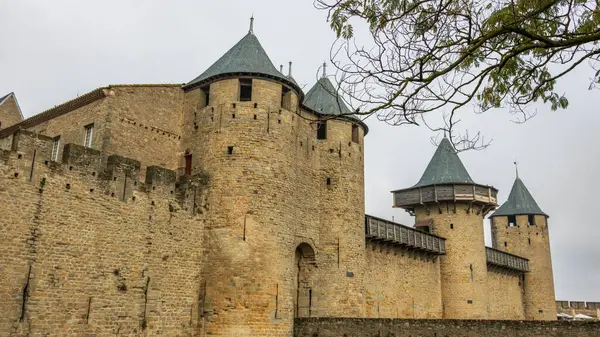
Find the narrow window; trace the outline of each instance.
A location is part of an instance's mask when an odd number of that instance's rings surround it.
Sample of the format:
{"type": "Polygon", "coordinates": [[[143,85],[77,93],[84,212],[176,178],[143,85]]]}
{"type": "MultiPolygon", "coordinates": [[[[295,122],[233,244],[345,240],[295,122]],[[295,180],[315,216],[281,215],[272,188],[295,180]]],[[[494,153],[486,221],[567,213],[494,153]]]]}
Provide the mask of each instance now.
{"type": "Polygon", "coordinates": [[[357,143],[359,143],[359,129],[358,125],[354,124],[352,126],[352,142],[357,143]]]}
{"type": "Polygon", "coordinates": [[[210,102],[210,85],[201,88],[201,89],[204,94],[204,106],[201,107],[204,107],[209,106],[210,102]]]}
{"type": "Polygon", "coordinates": [[[474,302],[471,300],[467,300],[468,305],[469,304],[472,304],[474,302]]]}
{"type": "Polygon", "coordinates": [[[186,154],[185,155],[185,174],[187,175],[191,175],[192,163],[192,154],[188,153],[186,154]]]}
{"type": "Polygon", "coordinates": [[[92,124],[88,124],[90,125],[85,126],[84,146],[90,148],[92,147],[92,141],[93,137],[94,125],[92,124]]]}
{"type": "Polygon", "coordinates": [[[331,178],[327,177],[329,178],[326,178],[326,183],[329,187],[331,184],[331,178]]]}
{"type": "Polygon", "coordinates": [[[450,229],[454,229],[454,224],[451,223],[450,225],[450,229]]]}
{"type": "Polygon", "coordinates": [[[229,155],[233,154],[233,151],[234,147],[232,146],[228,146],[228,153],[229,155]]]}
{"type": "Polygon", "coordinates": [[[528,215],[528,226],[535,226],[535,216],[533,215],[528,215]]]}
{"type": "Polygon", "coordinates": [[[54,161],[58,161],[58,157],[60,148],[60,136],[58,136],[54,138],[54,140],[52,152],[52,160],[54,161]]]}
{"type": "Polygon", "coordinates": [[[251,101],[252,99],[252,79],[246,78],[242,78],[239,80],[240,86],[240,101],[251,101]]]}
{"type": "Polygon", "coordinates": [[[506,248],[507,246],[507,242],[505,240],[504,245],[506,248]]]}
{"type": "Polygon", "coordinates": [[[287,95],[290,93],[290,89],[285,86],[282,86],[281,106],[282,108],[286,109],[291,110],[290,107],[291,103],[290,99],[290,95],[287,95]]]}
{"type": "Polygon", "coordinates": [[[1,121],[0,124],[0,130],[2,126],[2,125],[1,121]]]}
{"type": "Polygon", "coordinates": [[[531,240],[532,239],[528,238],[528,244],[531,245],[531,240]]]}
{"type": "Polygon", "coordinates": [[[508,218],[508,226],[511,227],[516,227],[517,225],[516,220],[516,216],[514,215],[509,215],[508,218]]]}
{"type": "Polygon", "coordinates": [[[327,121],[318,121],[317,124],[317,139],[327,139],[327,121]]]}

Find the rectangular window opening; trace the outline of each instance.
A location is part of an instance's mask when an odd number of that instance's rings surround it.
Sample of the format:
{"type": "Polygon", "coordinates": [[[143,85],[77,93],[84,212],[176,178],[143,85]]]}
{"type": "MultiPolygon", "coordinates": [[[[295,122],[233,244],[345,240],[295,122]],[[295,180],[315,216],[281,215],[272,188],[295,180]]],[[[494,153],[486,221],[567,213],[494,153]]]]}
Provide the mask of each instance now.
{"type": "Polygon", "coordinates": [[[331,179],[329,176],[327,179],[326,177],[326,182],[327,186],[330,186],[331,184],[331,179]]]}
{"type": "Polygon", "coordinates": [[[229,155],[232,155],[233,153],[233,151],[234,147],[232,146],[228,146],[228,149],[227,150],[229,155]]]}
{"type": "Polygon", "coordinates": [[[203,107],[209,106],[210,102],[210,85],[201,88],[201,89],[204,94],[205,98],[204,103],[205,103],[203,107]]]}
{"type": "Polygon", "coordinates": [[[90,148],[92,147],[92,143],[94,127],[94,124],[90,124],[85,126],[84,146],[90,148]]]}
{"type": "Polygon", "coordinates": [[[516,227],[517,225],[516,216],[514,215],[509,215],[508,218],[508,226],[511,227],[516,227]]]}
{"type": "Polygon", "coordinates": [[[291,90],[285,86],[282,86],[281,106],[281,107],[285,109],[291,110],[290,105],[290,101],[289,96],[288,94],[291,90]]]}
{"type": "Polygon", "coordinates": [[[537,225],[535,223],[535,215],[530,214],[529,216],[528,214],[528,226],[533,226],[537,225]]]}
{"type": "Polygon", "coordinates": [[[318,139],[322,140],[327,139],[327,122],[326,120],[324,121],[318,121],[317,124],[317,139],[318,139]]]}
{"type": "Polygon", "coordinates": [[[240,101],[251,101],[252,99],[252,79],[248,78],[242,78],[239,80],[240,86],[240,101]]]}
{"type": "Polygon", "coordinates": [[[359,143],[359,129],[358,125],[354,124],[352,126],[352,142],[357,143],[359,143]]]}
{"type": "Polygon", "coordinates": [[[58,161],[58,157],[60,149],[60,136],[56,136],[54,139],[53,147],[52,152],[52,160],[54,161],[58,161]]]}
{"type": "Polygon", "coordinates": [[[189,154],[189,153],[185,155],[185,174],[187,175],[191,175],[192,165],[192,154],[189,154]]]}

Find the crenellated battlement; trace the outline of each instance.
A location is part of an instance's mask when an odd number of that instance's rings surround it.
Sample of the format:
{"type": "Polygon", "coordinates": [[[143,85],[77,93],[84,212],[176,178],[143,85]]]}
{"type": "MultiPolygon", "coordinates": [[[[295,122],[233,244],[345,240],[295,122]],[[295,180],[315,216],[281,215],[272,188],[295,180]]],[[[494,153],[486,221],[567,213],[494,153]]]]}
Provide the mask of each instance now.
{"type": "MultiPolygon", "coordinates": [[[[87,189],[91,193],[97,193],[126,202],[133,202],[142,194],[152,199],[172,200],[172,206],[188,211],[192,211],[187,205],[202,205],[202,193],[198,193],[198,186],[202,187],[202,192],[210,179],[205,175],[201,175],[185,178],[183,184],[177,183],[176,172],[159,166],[147,166],[145,172],[141,170],[142,164],[137,160],[117,155],[104,156],[100,151],[75,144],[65,144],[60,162],[54,161],[53,156],[54,139],[43,135],[23,130],[17,130],[11,137],[12,142],[9,150],[2,150],[0,165],[6,179],[16,179],[32,185],[39,185],[39,190],[42,194],[51,179],[59,178],[65,182],[64,189],[69,191],[73,188],[87,189]],[[195,195],[187,192],[192,189],[196,189],[195,195]],[[145,176],[145,181],[140,181],[141,176],[145,176]],[[193,186],[189,181],[197,182],[193,186]]],[[[199,213],[194,211],[194,215],[199,213]]]]}

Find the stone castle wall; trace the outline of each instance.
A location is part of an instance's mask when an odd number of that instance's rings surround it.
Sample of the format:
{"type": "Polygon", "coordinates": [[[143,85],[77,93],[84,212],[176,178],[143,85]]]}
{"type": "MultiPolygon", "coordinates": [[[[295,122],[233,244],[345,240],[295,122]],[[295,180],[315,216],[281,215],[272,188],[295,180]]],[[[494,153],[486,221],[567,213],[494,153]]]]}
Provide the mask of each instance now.
{"type": "Polygon", "coordinates": [[[532,320],[556,320],[556,309],[552,267],[551,258],[548,226],[545,215],[535,215],[534,221],[536,225],[528,225],[528,215],[518,215],[516,219],[516,226],[510,227],[508,223],[508,218],[504,216],[492,217],[492,247],[529,259],[530,272],[524,274],[524,303],[525,319],[532,320]]]}
{"type": "Polygon", "coordinates": [[[13,151],[2,151],[0,166],[0,192],[3,201],[0,231],[3,243],[0,247],[0,336],[59,335],[77,336],[91,334],[99,336],[120,335],[191,335],[197,329],[199,298],[202,282],[201,273],[203,238],[203,222],[201,216],[193,216],[180,208],[174,182],[174,172],[150,166],[145,182],[139,181],[139,162],[118,156],[110,156],[103,165],[98,151],[71,144],[66,146],[62,165],[50,160],[52,138],[19,131],[14,138],[13,151]]]}
{"type": "Polygon", "coordinates": [[[295,320],[294,331],[294,336],[299,337],[381,337],[385,336],[438,337],[565,337],[596,337],[600,328],[600,322],[520,321],[474,320],[423,320],[401,319],[319,318],[301,318],[295,320]]]}
{"type": "Polygon", "coordinates": [[[522,278],[523,273],[511,272],[502,268],[497,268],[491,269],[488,265],[488,271],[487,275],[488,281],[489,315],[489,319],[499,320],[503,319],[508,320],[521,320],[525,319],[523,306],[524,302],[523,294],[524,288],[522,278]]]}

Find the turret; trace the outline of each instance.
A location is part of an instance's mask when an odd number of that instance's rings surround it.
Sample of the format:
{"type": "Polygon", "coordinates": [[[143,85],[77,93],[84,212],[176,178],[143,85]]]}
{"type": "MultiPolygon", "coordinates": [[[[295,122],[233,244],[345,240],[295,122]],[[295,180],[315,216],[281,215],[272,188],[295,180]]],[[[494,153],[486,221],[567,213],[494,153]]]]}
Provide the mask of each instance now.
{"type": "Polygon", "coordinates": [[[497,190],[492,187],[475,183],[460,160],[450,141],[443,138],[421,178],[417,184],[409,188],[393,191],[394,207],[403,208],[415,217],[416,223],[429,223],[429,231],[446,239],[446,255],[440,257],[440,264],[444,318],[463,319],[486,319],[488,310],[486,256],[484,242],[483,217],[497,205],[496,200],[497,190]]]}
{"type": "Polygon", "coordinates": [[[542,211],[517,173],[516,178],[506,202],[491,215],[492,243],[494,248],[529,259],[529,271],[523,275],[525,320],[556,320],[555,298],[548,228],[548,215],[542,211]]]}

